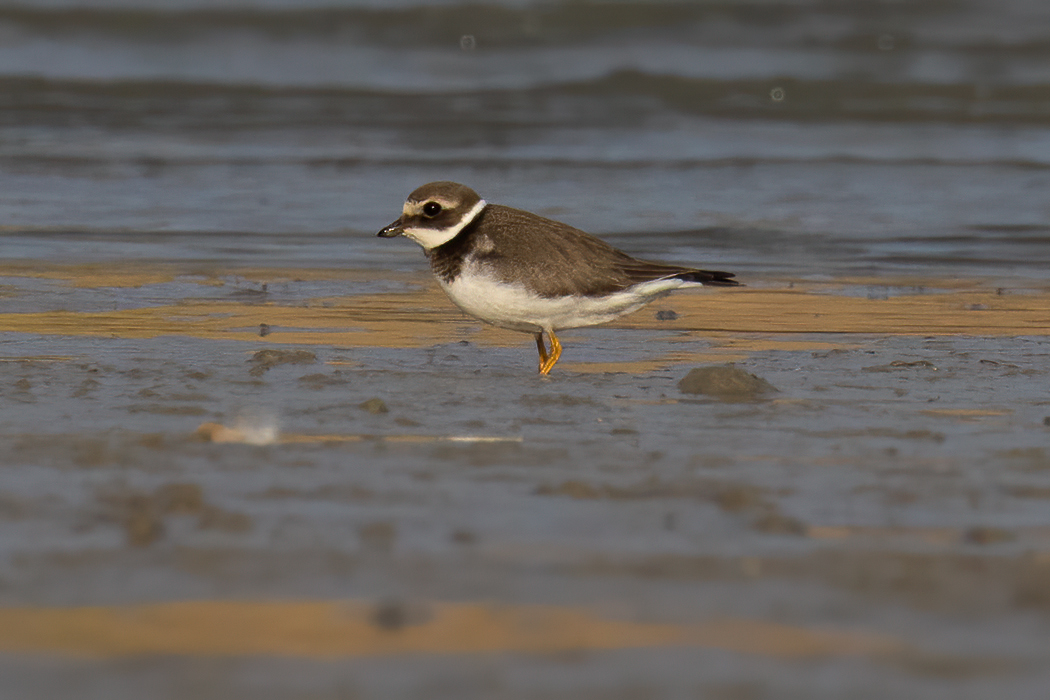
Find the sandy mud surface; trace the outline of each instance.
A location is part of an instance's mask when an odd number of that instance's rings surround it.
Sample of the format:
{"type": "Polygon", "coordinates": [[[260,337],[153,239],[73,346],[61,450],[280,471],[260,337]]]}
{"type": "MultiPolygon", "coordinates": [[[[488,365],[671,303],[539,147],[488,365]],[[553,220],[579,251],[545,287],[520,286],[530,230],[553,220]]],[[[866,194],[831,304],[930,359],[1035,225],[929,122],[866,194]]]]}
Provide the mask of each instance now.
{"type": "Polygon", "coordinates": [[[1040,281],[836,279],[821,282],[773,280],[743,289],[679,293],[611,326],[564,332],[564,358],[549,378],[537,377],[531,337],[483,327],[457,312],[426,276],[300,269],[219,270],[189,265],[22,265],[0,269],[0,403],[4,418],[0,446],[0,669],[8,687],[24,697],[221,697],[638,698],[1045,697],[1050,666],[1050,290],[1040,281]],[[740,391],[726,388],[745,375],[762,382],[740,391]]]}

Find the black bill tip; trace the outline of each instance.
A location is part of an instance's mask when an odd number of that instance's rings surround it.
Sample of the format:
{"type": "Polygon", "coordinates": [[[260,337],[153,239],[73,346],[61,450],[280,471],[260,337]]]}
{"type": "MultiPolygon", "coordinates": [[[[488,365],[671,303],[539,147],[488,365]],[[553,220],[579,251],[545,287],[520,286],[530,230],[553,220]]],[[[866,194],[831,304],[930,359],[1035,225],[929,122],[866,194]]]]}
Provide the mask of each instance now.
{"type": "Polygon", "coordinates": [[[392,223],[380,230],[377,234],[378,237],[395,237],[403,234],[404,230],[400,218],[392,223]]]}

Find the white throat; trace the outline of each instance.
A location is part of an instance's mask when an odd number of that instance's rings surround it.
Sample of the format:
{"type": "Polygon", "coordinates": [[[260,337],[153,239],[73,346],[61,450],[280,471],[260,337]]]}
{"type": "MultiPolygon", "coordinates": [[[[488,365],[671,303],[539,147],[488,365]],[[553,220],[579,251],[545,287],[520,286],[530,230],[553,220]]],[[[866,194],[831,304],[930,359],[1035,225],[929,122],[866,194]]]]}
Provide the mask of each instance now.
{"type": "Polygon", "coordinates": [[[479,200],[469,212],[457,223],[450,227],[442,229],[418,228],[404,228],[404,234],[427,250],[443,245],[454,238],[481,213],[486,204],[485,200],[479,200]]]}

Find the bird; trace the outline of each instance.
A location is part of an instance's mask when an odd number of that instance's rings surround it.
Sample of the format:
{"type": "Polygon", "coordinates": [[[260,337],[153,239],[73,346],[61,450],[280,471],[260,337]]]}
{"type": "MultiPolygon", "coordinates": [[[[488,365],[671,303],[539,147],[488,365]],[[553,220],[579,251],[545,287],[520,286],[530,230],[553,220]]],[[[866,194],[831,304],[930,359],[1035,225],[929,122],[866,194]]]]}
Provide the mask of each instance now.
{"type": "Polygon", "coordinates": [[[454,304],[468,314],[497,327],[533,334],[539,354],[539,374],[548,375],[563,353],[556,331],[603,323],[632,312],[678,288],[692,286],[737,286],[736,274],[642,261],[575,227],[519,209],[486,202],[470,187],[447,180],[424,184],[409,194],[397,219],[376,234],[382,238],[405,236],[421,246],[437,281],[454,304]],[[544,342],[544,335],[549,341],[549,351],[544,342]]]}

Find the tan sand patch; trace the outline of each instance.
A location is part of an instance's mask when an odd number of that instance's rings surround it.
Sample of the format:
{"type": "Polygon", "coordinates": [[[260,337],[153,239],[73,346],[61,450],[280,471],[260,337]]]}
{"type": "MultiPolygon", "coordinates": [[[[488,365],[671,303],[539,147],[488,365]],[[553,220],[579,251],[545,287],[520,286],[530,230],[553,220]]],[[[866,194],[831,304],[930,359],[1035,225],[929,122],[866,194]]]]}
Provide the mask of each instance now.
{"type": "Polygon", "coordinates": [[[965,420],[974,420],[986,417],[995,417],[1012,415],[1014,411],[1011,409],[925,409],[920,411],[924,415],[943,417],[953,417],[965,420]]]}
{"type": "MultiPolygon", "coordinates": [[[[672,321],[657,321],[650,308],[618,320],[611,327],[681,332],[672,342],[685,346],[694,340],[716,345],[714,350],[683,351],[681,356],[613,363],[564,365],[579,372],[642,371],[681,362],[731,361],[761,350],[818,351],[853,345],[792,339],[784,336],[819,333],[891,335],[1050,335],[1050,290],[1031,290],[1025,294],[998,294],[996,290],[970,286],[934,293],[918,293],[877,300],[826,293],[836,285],[858,284],[858,280],[839,280],[832,284],[798,284],[774,289],[746,288],[681,292],[669,298],[680,317],[672,321]]],[[[465,340],[491,346],[530,346],[529,336],[486,326],[458,311],[428,276],[404,276],[421,284],[418,289],[405,292],[302,300],[293,304],[252,301],[183,299],[144,308],[91,312],[60,310],[0,314],[0,332],[131,338],[149,338],[172,335],[269,343],[316,344],[356,347],[422,347],[465,340]]],[[[9,266],[0,273],[61,279],[80,287],[144,285],[190,276],[198,273],[169,265],[152,268],[79,265],[37,270],[28,265],[9,266]]],[[[254,280],[376,280],[382,276],[373,271],[289,270],[227,270],[254,280]]],[[[200,283],[219,283],[216,270],[201,271],[200,283]]]]}
{"type": "Polygon", "coordinates": [[[238,656],[267,656],[335,658],[407,654],[468,654],[506,652],[546,653],[566,651],[691,646],[785,658],[805,658],[885,654],[905,649],[901,642],[872,633],[813,629],[753,620],[726,619],[698,624],[645,623],[603,618],[588,609],[538,605],[502,605],[471,603],[438,603],[417,606],[386,608],[360,601],[294,601],[272,602],[193,601],[112,607],[42,608],[0,608],[0,651],[12,653],[39,653],[101,658],[170,655],[223,657],[238,656]]]}

